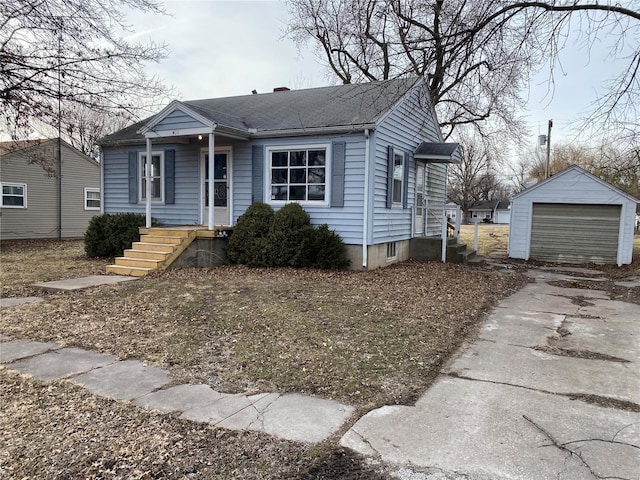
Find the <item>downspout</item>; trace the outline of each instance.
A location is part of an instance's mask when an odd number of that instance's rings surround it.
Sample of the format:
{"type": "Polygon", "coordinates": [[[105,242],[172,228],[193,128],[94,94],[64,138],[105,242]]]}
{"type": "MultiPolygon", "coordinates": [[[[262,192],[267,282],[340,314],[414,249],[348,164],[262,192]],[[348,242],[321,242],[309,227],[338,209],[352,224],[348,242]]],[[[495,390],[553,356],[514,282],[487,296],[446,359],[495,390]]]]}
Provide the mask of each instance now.
{"type": "Polygon", "coordinates": [[[152,196],[151,187],[151,175],[152,153],[152,149],[151,138],[146,138],[146,154],[145,171],[146,193],[146,228],[151,228],[151,194],[152,196]]]}
{"type": "Polygon", "coordinates": [[[368,261],[368,235],[369,213],[369,189],[370,151],[370,133],[369,129],[365,129],[364,133],[365,137],[365,161],[364,178],[363,213],[362,245],[362,265],[364,269],[367,269],[368,261]]]}
{"type": "Polygon", "coordinates": [[[100,214],[103,215],[104,213],[104,153],[101,147],[99,147],[99,173],[100,177],[99,181],[100,195],[100,214]]]}

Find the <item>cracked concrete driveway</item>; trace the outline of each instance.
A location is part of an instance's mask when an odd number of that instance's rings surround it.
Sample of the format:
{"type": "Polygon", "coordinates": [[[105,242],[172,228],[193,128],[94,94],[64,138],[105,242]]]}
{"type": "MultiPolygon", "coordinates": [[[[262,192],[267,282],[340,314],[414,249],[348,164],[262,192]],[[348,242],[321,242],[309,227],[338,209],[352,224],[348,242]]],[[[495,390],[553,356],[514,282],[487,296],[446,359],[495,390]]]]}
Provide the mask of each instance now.
{"type": "Polygon", "coordinates": [[[640,305],[610,300],[605,291],[558,287],[549,283],[575,278],[559,272],[532,270],[530,274],[534,281],[499,305],[484,324],[476,340],[452,360],[435,383],[414,406],[386,406],[372,411],[360,419],[341,439],[342,445],[397,466],[399,478],[415,480],[467,479],[471,480],[542,479],[574,480],[607,478],[640,479],[640,305]]]}

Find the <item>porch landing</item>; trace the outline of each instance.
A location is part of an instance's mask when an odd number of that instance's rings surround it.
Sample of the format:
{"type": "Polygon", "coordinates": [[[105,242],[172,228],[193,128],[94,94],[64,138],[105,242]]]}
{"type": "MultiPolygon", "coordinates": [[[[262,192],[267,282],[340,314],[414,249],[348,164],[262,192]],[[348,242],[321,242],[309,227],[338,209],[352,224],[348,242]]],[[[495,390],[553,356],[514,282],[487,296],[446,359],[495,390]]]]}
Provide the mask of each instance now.
{"type": "Polygon", "coordinates": [[[230,227],[218,226],[213,230],[209,230],[204,226],[194,225],[192,226],[168,226],[145,228],[140,228],[140,241],[132,244],[131,248],[124,251],[124,256],[116,258],[114,264],[106,266],[106,272],[111,273],[139,277],[144,276],[154,271],[167,269],[189,246],[197,238],[214,238],[219,236],[220,232],[227,231],[230,227]]]}

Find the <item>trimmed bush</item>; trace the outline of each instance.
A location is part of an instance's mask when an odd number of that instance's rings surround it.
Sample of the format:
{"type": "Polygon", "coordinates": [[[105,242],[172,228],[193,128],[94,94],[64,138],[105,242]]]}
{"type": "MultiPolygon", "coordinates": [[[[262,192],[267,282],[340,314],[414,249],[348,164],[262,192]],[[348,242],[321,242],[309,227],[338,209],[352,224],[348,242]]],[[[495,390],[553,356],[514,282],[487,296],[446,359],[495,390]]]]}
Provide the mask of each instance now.
{"type": "MultiPolygon", "coordinates": [[[[84,236],[84,242],[85,254],[89,257],[109,257],[122,256],[125,249],[130,248],[133,242],[140,240],[139,228],[145,226],[146,222],[145,214],[123,213],[116,214],[106,214],[93,217],[90,221],[84,236]]],[[[152,224],[156,224],[155,219],[152,224]]]]}
{"type": "Polygon", "coordinates": [[[311,230],[304,240],[301,247],[298,261],[300,266],[323,269],[342,269],[346,268],[350,265],[350,261],[347,256],[346,247],[339,235],[329,228],[327,224],[323,224],[318,227],[311,230]]]}
{"type": "Polygon", "coordinates": [[[298,203],[288,203],[275,213],[268,237],[270,250],[269,254],[271,266],[299,266],[300,250],[302,246],[304,239],[313,234],[309,215],[298,203]]]}
{"type": "Polygon", "coordinates": [[[261,202],[255,202],[248,207],[244,214],[240,216],[232,234],[229,239],[227,247],[227,258],[233,263],[237,263],[255,267],[270,266],[269,257],[268,235],[274,218],[274,212],[271,206],[261,202]]]}

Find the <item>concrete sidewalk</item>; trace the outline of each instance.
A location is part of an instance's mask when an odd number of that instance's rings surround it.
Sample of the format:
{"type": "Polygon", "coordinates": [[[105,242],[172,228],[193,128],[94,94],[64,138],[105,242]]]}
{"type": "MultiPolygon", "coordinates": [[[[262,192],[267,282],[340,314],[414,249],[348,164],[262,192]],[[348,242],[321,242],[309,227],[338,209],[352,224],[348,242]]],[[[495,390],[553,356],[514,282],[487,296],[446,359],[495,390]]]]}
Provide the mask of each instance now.
{"type": "Polygon", "coordinates": [[[120,361],[117,357],[75,348],[63,348],[55,344],[12,339],[0,334],[0,364],[4,364],[7,369],[18,371],[44,381],[65,379],[87,388],[95,394],[123,401],[130,401],[143,408],[153,409],[168,413],[178,413],[181,418],[212,424],[229,429],[262,431],[284,439],[314,443],[322,441],[337,431],[354,412],[354,408],[334,401],[294,394],[267,393],[245,396],[217,392],[206,385],[180,385],[167,388],[171,380],[167,371],[133,360],[120,361]]]}
{"type": "Polygon", "coordinates": [[[535,281],[502,302],[484,324],[478,338],[445,368],[437,381],[413,407],[387,406],[371,411],[357,422],[341,439],[340,444],[400,468],[396,476],[408,480],[436,480],[459,479],[473,480],[540,479],[575,480],[606,478],[640,479],[640,306],[611,300],[604,291],[566,288],[550,285],[553,280],[572,280],[570,276],[558,272],[530,271],[535,281]]]}

